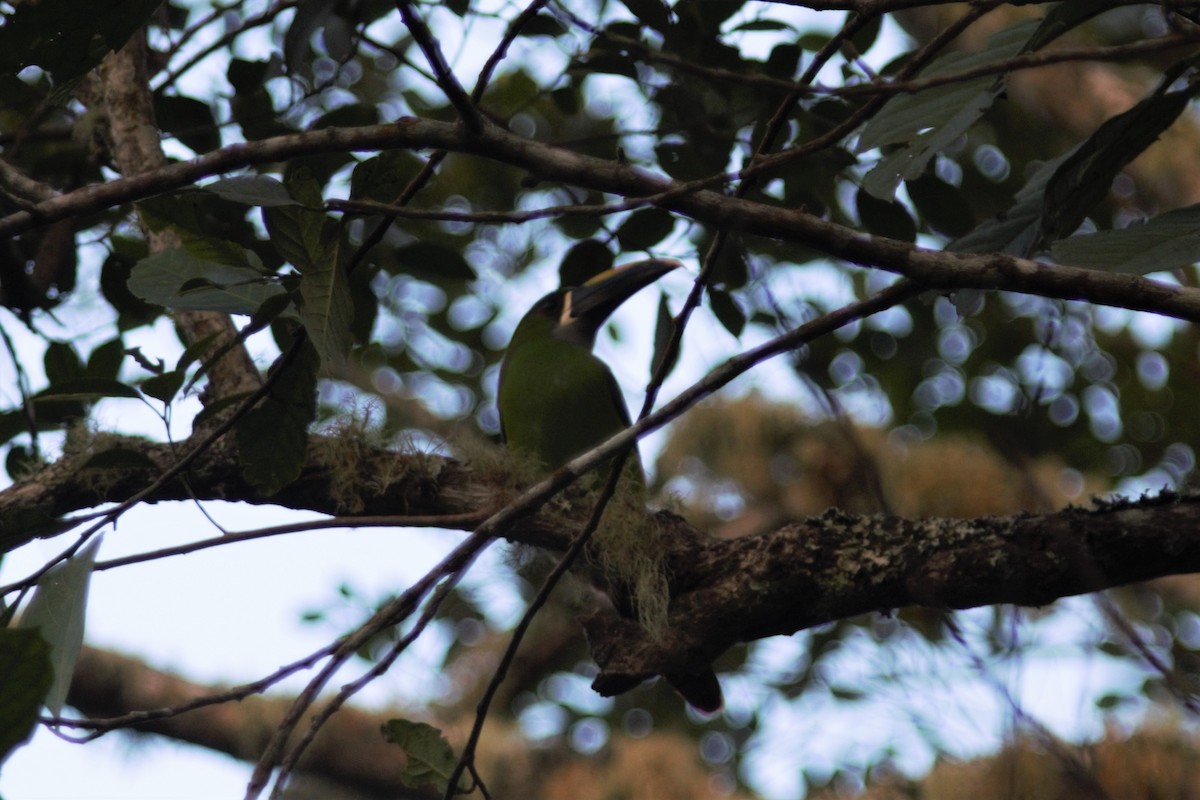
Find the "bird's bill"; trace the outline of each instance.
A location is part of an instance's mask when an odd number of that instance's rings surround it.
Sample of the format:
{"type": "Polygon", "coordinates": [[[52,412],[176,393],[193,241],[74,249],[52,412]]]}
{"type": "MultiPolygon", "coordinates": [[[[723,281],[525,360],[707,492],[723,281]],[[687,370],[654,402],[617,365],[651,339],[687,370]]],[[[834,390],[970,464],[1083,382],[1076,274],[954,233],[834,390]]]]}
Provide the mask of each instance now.
{"type": "Polygon", "coordinates": [[[598,325],[626,300],[638,291],[652,283],[665,274],[681,266],[681,261],[654,258],[628,264],[602,272],[594,276],[581,286],[571,289],[567,297],[568,303],[563,310],[563,320],[589,319],[598,325]]]}

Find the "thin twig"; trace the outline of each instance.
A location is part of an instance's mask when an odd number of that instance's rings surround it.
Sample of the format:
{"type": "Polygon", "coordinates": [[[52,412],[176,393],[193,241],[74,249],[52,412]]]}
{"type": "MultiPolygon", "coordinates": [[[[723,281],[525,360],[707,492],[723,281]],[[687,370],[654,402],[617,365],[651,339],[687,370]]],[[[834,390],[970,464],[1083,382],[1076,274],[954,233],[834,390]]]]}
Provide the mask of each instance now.
{"type": "Polygon", "coordinates": [[[526,24],[535,17],[540,10],[547,4],[550,0],[533,0],[521,13],[510,22],[503,37],[485,63],[479,74],[471,95],[471,100],[476,104],[481,102],[485,90],[496,68],[506,55],[509,48],[526,24]]]}
{"type": "MultiPolygon", "coordinates": [[[[191,56],[182,65],[167,72],[162,81],[153,91],[158,92],[173,85],[179,78],[214,53],[227,47],[242,34],[257,27],[271,23],[279,14],[288,9],[298,5],[298,0],[277,0],[273,5],[258,15],[247,19],[237,29],[228,31],[191,56]]],[[[177,46],[172,50],[178,50],[177,46]]]]}
{"type": "Polygon", "coordinates": [[[479,131],[483,126],[483,120],[477,107],[459,82],[447,63],[437,40],[409,0],[397,0],[397,7],[406,26],[421,49],[430,65],[439,87],[458,113],[463,124],[471,131],[479,131]]]}
{"type": "Polygon", "coordinates": [[[389,515],[367,516],[340,516],[234,532],[189,543],[95,563],[92,571],[102,571],[196,552],[214,547],[288,534],[318,530],[387,527],[405,528],[434,527],[443,528],[472,527],[484,519],[485,515],[481,512],[440,515],[389,515]]]}
{"type": "Polygon", "coordinates": [[[475,718],[470,733],[448,782],[444,800],[451,800],[464,770],[471,768],[474,775],[474,756],[491,704],[505,677],[534,618],[548,600],[551,593],[585,549],[598,527],[605,509],[615,493],[626,462],[631,451],[627,449],[618,454],[612,463],[606,483],[598,497],[587,522],[547,576],[522,616],[477,706],[475,718]]]}
{"type": "Polygon", "coordinates": [[[15,589],[35,583],[57,564],[74,556],[97,532],[186,470],[199,456],[231,430],[243,416],[270,392],[279,376],[294,359],[307,339],[302,330],[296,337],[291,347],[281,355],[278,368],[268,375],[264,383],[236,406],[232,413],[205,436],[188,452],[147,487],[139,491],[101,515],[100,519],[81,533],[75,542],[24,580],[0,588],[0,597],[15,589]]]}
{"type": "Polygon", "coordinates": [[[444,209],[413,209],[400,205],[367,200],[343,199],[329,199],[325,204],[328,209],[342,212],[385,216],[404,219],[446,221],[491,224],[521,224],[546,218],[568,216],[604,216],[647,206],[649,202],[645,197],[608,204],[589,204],[552,206],[522,211],[477,211],[467,212],[444,209]]]}
{"type": "Polygon", "coordinates": [[[339,669],[379,632],[408,618],[428,593],[445,578],[454,579],[473,562],[476,557],[494,538],[496,531],[488,522],[499,519],[508,525],[516,517],[507,508],[491,517],[422,578],[397,598],[389,602],[356,630],[341,638],[331,652],[329,661],[294,700],[283,720],[277,725],[270,741],[260,756],[247,787],[246,800],[258,797],[266,786],[275,767],[279,763],[291,734],[320,692],[339,669]]]}

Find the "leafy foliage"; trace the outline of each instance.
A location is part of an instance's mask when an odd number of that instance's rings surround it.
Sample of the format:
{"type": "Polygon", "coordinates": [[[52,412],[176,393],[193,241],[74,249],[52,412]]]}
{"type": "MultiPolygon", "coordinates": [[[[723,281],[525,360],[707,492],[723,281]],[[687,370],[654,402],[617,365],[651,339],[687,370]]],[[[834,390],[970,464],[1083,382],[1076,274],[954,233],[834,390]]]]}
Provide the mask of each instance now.
{"type": "MultiPolygon", "coordinates": [[[[492,462],[463,442],[497,438],[495,375],[509,331],[531,298],[650,254],[700,264],[696,311],[684,320],[682,278],[659,296],[649,364],[620,364],[624,377],[662,366],[676,333],[684,347],[662,373],[682,372],[876,294],[898,271],[934,287],[919,297],[806,343],[763,385],[797,399],[789,409],[739,398],[684,417],[656,476],[710,525],[755,530],[826,507],[944,516],[1043,510],[1103,489],[1186,488],[1194,472],[1200,423],[1186,398],[1200,395],[1195,314],[1168,302],[1197,288],[1195,142],[1197,18],[1189,3],[862,4],[860,11],[810,13],[791,4],[703,0],[535,3],[525,8],[458,2],[399,4],[429,25],[428,35],[389,2],[91,3],[45,0],[12,4],[0,30],[0,323],[8,360],[0,371],[0,442],[11,481],[35,483],[54,459],[79,456],[89,475],[163,474],[135,444],[89,453],[90,427],[136,406],[205,434],[226,423],[234,432],[227,451],[250,501],[295,504],[315,436],[454,449],[474,468],[492,462]],[[146,72],[146,86],[113,86],[96,65],[126,56],[146,72]],[[262,373],[229,388],[220,373],[252,352],[262,373]],[[129,144],[131,121],[166,142],[163,160],[129,144]],[[235,316],[238,335],[188,325],[198,311],[235,316]],[[141,111],[115,105],[122,94],[138,94],[141,111]]],[[[774,701],[867,704],[887,676],[832,680],[833,669],[851,648],[904,646],[939,655],[955,651],[953,623],[918,609],[890,619],[856,617],[804,634],[805,653],[763,677],[760,645],[735,648],[716,665],[757,700],[686,730],[726,756],[708,762],[735,781],[774,701]]],[[[54,679],[50,710],[59,713],[82,624],[86,568],[74,561],[45,575],[76,587],[43,639],[0,629],[0,660],[24,679],[0,698],[0,753],[23,740],[54,679]]],[[[550,651],[508,700],[506,712],[554,708],[556,738],[599,723],[614,731],[643,711],[664,727],[683,720],[664,693],[638,689],[597,710],[560,687],[579,678],[586,656],[577,641],[550,651]]],[[[395,720],[385,730],[408,754],[407,786],[444,788],[455,758],[436,728],[395,720]]],[[[1187,604],[1166,602],[1137,622],[1167,632],[1166,660],[1193,664],[1187,604]]],[[[65,522],[36,504],[0,512],[0,546],[58,532],[65,522]]],[[[439,478],[383,475],[356,450],[339,480],[371,492],[411,477],[397,514],[439,478]]],[[[488,612],[460,596],[437,620],[456,630],[482,624],[488,612]]],[[[1008,618],[998,611],[976,634],[989,656],[1002,657],[1008,618]]],[[[652,341],[648,314],[634,334],[620,317],[603,344],[652,341]]],[[[379,632],[354,652],[379,659],[398,637],[379,632]]],[[[448,647],[446,666],[474,651],[465,634],[448,647]]],[[[109,499],[98,476],[78,508],[109,499]]],[[[25,617],[49,614],[43,585],[25,617]]]]}

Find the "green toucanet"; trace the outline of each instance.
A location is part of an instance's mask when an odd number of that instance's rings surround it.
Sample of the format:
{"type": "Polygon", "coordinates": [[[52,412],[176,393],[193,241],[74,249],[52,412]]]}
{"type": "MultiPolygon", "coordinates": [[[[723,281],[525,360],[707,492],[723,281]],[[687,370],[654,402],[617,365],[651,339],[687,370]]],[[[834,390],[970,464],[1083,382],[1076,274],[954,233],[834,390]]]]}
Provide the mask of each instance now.
{"type": "MultiPolygon", "coordinates": [[[[502,433],[509,449],[536,460],[548,472],[610,438],[631,423],[619,386],[608,366],[591,352],[597,331],[613,311],[632,295],[679,265],[674,260],[650,259],[600,273],[581,286],[562,288],[539,299],[519,322],[504,357],[499,377],[498,402],[502,433]]],[[[701,710],[712,712],[722,707],[721,690],[714,673],[707,666],[697,673],[673,673],[665,676],[687,701],[701,710]]],[[[638,483],[645,483],[642,468],[635,449],[629,459],[638,483]]]]}

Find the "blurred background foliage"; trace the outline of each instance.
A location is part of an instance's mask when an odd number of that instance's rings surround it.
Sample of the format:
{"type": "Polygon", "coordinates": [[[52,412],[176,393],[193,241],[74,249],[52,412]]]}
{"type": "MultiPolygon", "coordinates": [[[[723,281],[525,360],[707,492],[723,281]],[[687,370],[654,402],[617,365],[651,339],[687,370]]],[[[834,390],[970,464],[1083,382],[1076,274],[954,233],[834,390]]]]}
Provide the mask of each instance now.
{"type": "MultiPolygon", "coordinates": [[[[811,344],[760,385],[703,403],[673,426],[654,463],[656,486],[694,522],[720,535],[748,535],[830,507],[915,516],[968,516],[1050,510],[1106,492],[1185,487],[1195,469],[1200,340],[1193,325],[1021,294],[930,295],[811,344]]],[[[896,74],[916,51],[969,12],[964,3],[929,3],[867,19],[792,107],[783,102],[845,15],[742,0],[548,2],[522,26],[480,102],[488,117],[522,136],[693,181],[746,166],[782,107],[775,152],[834,133],[828,144],[759,175],[745,190],[751,200],[796,209],[863,231],[939,249],[1007,211],[1038,166],[1078,145],[1145,96],[1187,55],[1177,49],[1109,62],[1074,61],[1013,74],[996,101],[886,198],[866,189],[866,174],[898,141],[864,153],[840,126],[871,102],[871,80],[896,74]]],[[[987,688],[988,676],[1067,644],[1143,670],[1143,682],[1097,695],[1075,735],[1120,737],[1154,711],[1177,707],[1180,682],[1191,690],[1199,645],[1194,580],[1178,578],[1110,593],[1128,629],[1116,633],[1083,600],[1033,612],[999,609],[953,618],[918,610],[847,620],[779,642],[741,647],[718,662],[730,694],[728,713],[707,721],[685,716],[670,694],[645,688],[600,704],[586,690],[588,662],[567,602],[544,613],[528,659],[505,687],[505,708],[534,740],[619,759],[653,726],[697,747],[708,773],[689,789],[652,796],[702,797],[700,783],[723,791],[850,788],[961,752],[932,700],[919,698],[915,676],[949,684],[965,673],[987,688]],[[778,754],[780,707],[848,710],[885,733],[830,752],[813,768],[778,754]],[[1142,667],[1147,647],[1171,669],[1170,677],[1142,667]],[[1059,615],[1082,613],[1096,624],[1063,627],[1059,615]]],[[[495,374],[511,325],[557,268],[568,282],[647,254],[701,261],[716,231],[653,207],[604,215],[583,210],[517,224],[405,218],[275,209],[231,188],[170,192],[136,204],[145,221],[183,231],[189,252],[207,264],[250,270],[258,284],[295,294],[295,258],[271,232],[273,213],[317,213],[341,243],[341,266],[380,224],[387,228],[348,276],[353,315],[345,363],[324,365],[320,414],[329,423],[368,407],[381,436],[440,442],[470,432],[496,438],[495,374]]],[[[289,132],[392,121],[404,115],[456,120],[392,3],[321,0],[122,4],[108,38],[148,25],[156,117],[173,159],[289,132]]],[[[0,271],[3,328],[26,326],[43,339],[42,364],[2,375],[0,433],[14,480],[54,453],[53,431],[89,414],[115,381],[176,404],[200,360],[174,365],[146,347],[144,331],[163,330],[165,309],[128,283],[148,249],[127,206],[33,229],[3,243],[0,271]]],[[[32,57],[18,33],[50,24],[32,16],[42,4],[20,4],[1,32],[11,46],[0,81],[0,140],[7,177],[0,210],[16,212],[43,190],[65,191],[112,176],[98,119],[70,97],[87,89],[78,43],[32,57]]],[[[299,198],[407,201],[410,209],[509,212],[613,200],[587,188],[539,183],[517,169],[477,155],[385,152],[317,155],[259,167],[299,198]]],[[[703,317],[683,343],[717,359],[707,342],[751,343],[883,286],[880,274],[831,261],[795,243],[732,234],[707,278],[703,317]]],[[[1200,143],[1190,107],[1088,207],[1083,231],[1108,230],[1200,201],[1200,143]]],[[[454,686],[434,706],[449,719],[471,708],[505,631],[483,602],[463,592],[441,620],[455,638],[443,665],[454,686]]],[[[517,7],[463,0],[419,6],[468,88],[517,7]]],[[[1081,14],[1055,47],[1107,47],[1135,42],[1193,23],[1161,4],[1103,3],[1106,14],[1081,14]]],[[[949,55],[987,53],[990,36],[1074,3],[997,4],[947,46],[949,55]]],[[[296,318],[257,297],[233,310],[264,316],[279,343],[295,332],[296,318]]],[[[1180,261],[1166,278],[1195,287],[1195,267],[1180,261]]],[[[1046,742],[1033,738],[1004,757],[1019,760],[1046,742]]],[[[215,287],[202,269],[196,285],[167,287],[168,293],[215,287]]],[[[521,571],[538,567],[513,563],[511,579],[529,597],[521,571]]],[[[375,602],[347,586],[336,601],[375,602]]],[[[961,788],[905,796],[966,797],[961,788]]],[[[316,609],[310,621],[330,625],[332,609],[316,609]]],[[[985,769],[1012,776],[1015,767],[995,761],[985,769]]],[[[1031,796],[1013,786],[996,797],[1031,796]]]]}

